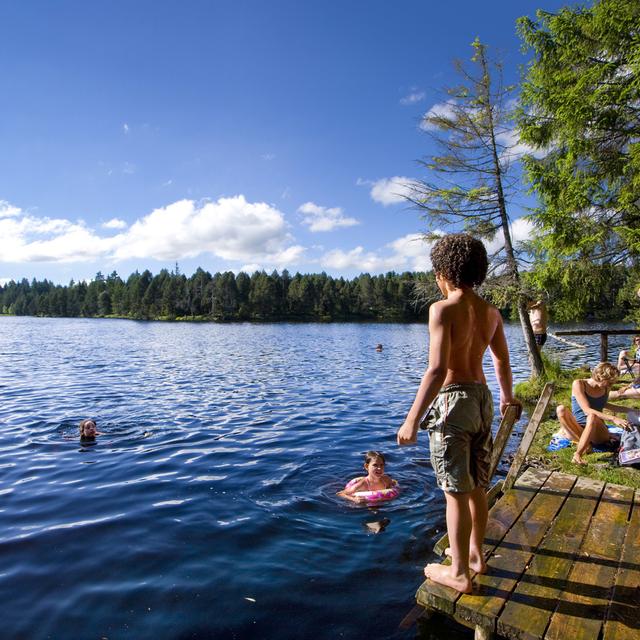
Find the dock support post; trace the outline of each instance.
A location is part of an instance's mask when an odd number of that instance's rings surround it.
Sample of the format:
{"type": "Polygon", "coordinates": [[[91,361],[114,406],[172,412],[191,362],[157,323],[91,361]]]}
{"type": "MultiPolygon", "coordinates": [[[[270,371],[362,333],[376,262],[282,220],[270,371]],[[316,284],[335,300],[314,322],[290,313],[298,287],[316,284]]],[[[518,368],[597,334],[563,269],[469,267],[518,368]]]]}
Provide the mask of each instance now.
{"type": "Polygon", "coordinates": [[[608,336],[605,332],[601,333],[600,356],[600,362],[608,362],[608,336]]]}

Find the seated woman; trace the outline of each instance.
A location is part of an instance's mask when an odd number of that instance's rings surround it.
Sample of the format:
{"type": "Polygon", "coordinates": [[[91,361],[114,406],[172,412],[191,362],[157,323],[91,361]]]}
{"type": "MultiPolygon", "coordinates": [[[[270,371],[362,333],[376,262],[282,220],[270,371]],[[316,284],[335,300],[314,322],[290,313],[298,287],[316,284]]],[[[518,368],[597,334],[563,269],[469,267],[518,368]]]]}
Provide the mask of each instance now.
{"type": "Polygon", "coordinates": [[[628,420],[603,413],[603,409],[618,413],[628,413],[632,408],[610,404],[608,400],[610,388],[618,378],[619,372],[611,363],[605,362],[597,365],[592,371],[591,376],[587,379],[577,379],[572,382],[572,406],[570,410],[562,404],[557,407],[557,415],[562,427],[562,435],[578,443],[577,448],[572,461],[577,464],[586,464],[583,456],[590,451],[592,444],[601,444],[610,442],[612,438],[605,423],[607,421],[625,429],[629,428],[628,420]]]}
{"type": "Polygon", "coordinates": [[[620,351],[617,364],[619,371],[624,372],[630,372],[634,376],[640,376],[640,334],[633,337],[633,343],[631,349],[620,351]]]}

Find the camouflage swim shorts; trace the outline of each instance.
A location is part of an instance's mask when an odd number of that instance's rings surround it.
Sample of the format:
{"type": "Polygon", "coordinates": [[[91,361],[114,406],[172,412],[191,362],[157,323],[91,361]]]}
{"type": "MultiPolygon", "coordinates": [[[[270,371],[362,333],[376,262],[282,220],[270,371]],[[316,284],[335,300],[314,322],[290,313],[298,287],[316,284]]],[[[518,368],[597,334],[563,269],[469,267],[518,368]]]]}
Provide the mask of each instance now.
{"type": "Polygon", "coordinates": [[[487,488],[489,481],[489,473],[493,445],[491,427],[493,416],[493,403],[491,394],[486,384],[479,383],[449,384],[440,391],[424,424],[429,433],[431,463],[435,471],[438,485],[444,491],[455,493],[470,492],[478,486],[487,488]]]}

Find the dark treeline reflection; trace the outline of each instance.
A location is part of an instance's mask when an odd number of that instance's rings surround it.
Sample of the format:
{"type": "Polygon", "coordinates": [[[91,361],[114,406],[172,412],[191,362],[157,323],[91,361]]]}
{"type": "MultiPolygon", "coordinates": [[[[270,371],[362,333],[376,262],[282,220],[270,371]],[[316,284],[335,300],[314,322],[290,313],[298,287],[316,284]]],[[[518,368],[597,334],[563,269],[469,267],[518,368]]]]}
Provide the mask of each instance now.
{"type": "Polygon", "coordinates": [[[421,282],[423,287],[433,286],[427,275],[408,272],[374,276],[363,274],[351,280],[331,277],[324,273],[291,276],[288,271],[268,273],[259,270],[252,274],[227,272],[212,275],[200,268],[190,277],[181,274],[177,266],[175,271],[162,270],[155,276],[148,270],[133,273],[124,281],[115,271],[105,278],[100,271],[90,283],[72,281],[66,286],[57,285],[47,280],[10,282],[0,288],[0,311],[5,314],[61,317],[120,317],[136,319],[201,319],[219,321],[250,320],[262,321],[277,320],[368,320],[407,321],[425,320],[427,313],[425,306],[414,303],[414,290],[416,283],[421,282]]]}

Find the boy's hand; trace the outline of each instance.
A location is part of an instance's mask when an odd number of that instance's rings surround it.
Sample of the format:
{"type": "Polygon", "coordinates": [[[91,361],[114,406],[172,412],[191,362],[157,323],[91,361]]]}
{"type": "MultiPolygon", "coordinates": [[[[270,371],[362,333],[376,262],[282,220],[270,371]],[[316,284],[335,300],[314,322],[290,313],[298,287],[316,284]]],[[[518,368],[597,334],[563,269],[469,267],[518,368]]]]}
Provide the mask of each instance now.
{"type": "Polygon", "coordinates": [[[405,420],[405,421],[398,431],[397,436],[397,444],[400,446],[415,444],[417,441],[417,437],[418,429],[419,425],[411,421],[405,420]]]}
{"type": "Polygon", "coordinates": [[[512,406],[516,407],[516,420],[520,419],[523,409],[522,404],[517,398],[513,398],[508,401],[502,401],[501,399],[500,406],[500,413],[502,417],[505,414],[507,407],[512,406]]]}

